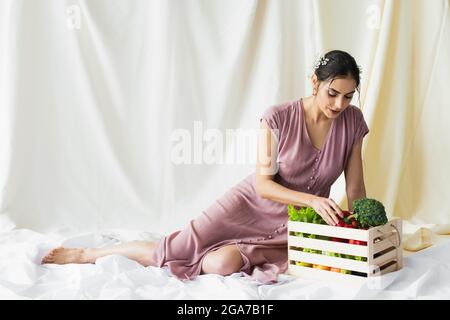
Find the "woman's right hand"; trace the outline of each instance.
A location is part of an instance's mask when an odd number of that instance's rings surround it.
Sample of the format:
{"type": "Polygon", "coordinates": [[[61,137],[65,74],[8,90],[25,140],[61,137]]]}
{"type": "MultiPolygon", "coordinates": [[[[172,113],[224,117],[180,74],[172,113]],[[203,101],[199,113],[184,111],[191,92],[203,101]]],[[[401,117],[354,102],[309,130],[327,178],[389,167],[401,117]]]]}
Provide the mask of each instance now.
{"type": "Polygon", "coordinates": [[[328,224],[333,226],[338,224],[339,220],[338,216],[342,218],[344,217],[342,210],[339,207],[332,199],[322,197],[314,196],[310,201],[309,206],[313,208],[324,220],[328,224]]]}

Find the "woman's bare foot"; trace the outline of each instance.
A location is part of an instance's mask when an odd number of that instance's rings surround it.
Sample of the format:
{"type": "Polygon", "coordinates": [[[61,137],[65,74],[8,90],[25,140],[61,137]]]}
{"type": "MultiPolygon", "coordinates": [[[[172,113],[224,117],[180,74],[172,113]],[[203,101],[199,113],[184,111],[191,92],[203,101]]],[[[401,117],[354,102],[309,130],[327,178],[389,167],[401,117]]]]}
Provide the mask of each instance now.
{"type": "Polygon", "coordinates": [[[63,264],[76,263],[80,264],[85,263],[93,263],[89,253],[89,249],[79,248],[69,248],[60,247],[53,249],[42,259],[41,264],[48,264],[52,263],[57,264],[63,264]]]}

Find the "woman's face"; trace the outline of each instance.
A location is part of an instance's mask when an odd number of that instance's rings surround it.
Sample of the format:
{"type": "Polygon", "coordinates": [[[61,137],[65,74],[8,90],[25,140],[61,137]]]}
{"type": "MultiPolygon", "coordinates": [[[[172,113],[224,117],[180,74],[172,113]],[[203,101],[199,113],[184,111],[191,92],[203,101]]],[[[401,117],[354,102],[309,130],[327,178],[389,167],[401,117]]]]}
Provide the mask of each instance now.
{"type": "Polygon", "coordinates": [[[349,105],[356,90],[356,81],[351,77],[347,77],[343,78],[335,78],[331,80],[325,82],[321,82],[319,86],[317,95],[316,100],[321,111],[330,119],[334,119],[338,117],[349,105]]]}

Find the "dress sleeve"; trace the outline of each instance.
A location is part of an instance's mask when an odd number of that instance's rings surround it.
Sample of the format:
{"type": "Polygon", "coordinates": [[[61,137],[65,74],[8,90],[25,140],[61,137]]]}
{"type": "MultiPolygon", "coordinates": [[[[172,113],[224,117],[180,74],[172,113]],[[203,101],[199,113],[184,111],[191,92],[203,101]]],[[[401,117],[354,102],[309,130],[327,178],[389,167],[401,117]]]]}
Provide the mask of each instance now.
{"type": "Polygon", "coordinates": [[[363,139],[365,135],[369,133],[369,129],[362,113],[361,110],[357,109],[355,115],[355,127],[354,144],[362,140],[363,139]]]}
{"type": "Polygon", "coordinates": [[[276,106],[272,106],[265,110],[262,115],[260,119],[260,122],[264,119],[267,123],[270,128],[273,129],[280,129],[280,117],[278,113],[277,114],[277,110],[276,106]]]}

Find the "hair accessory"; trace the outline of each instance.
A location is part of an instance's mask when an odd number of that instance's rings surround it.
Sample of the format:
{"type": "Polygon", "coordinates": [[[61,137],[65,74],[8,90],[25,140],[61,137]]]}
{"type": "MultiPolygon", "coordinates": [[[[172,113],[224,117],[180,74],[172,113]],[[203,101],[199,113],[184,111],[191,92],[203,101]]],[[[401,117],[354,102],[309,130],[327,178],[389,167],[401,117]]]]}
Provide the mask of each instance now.
{"type": "Polygon", "coordinates": [[[314,69],[318,69],[321,66],[327,65],[327,63],[331,60],[328,58],[323,57],[325,56],[321,56],[316,63],[314,67],[314,69]]]}

